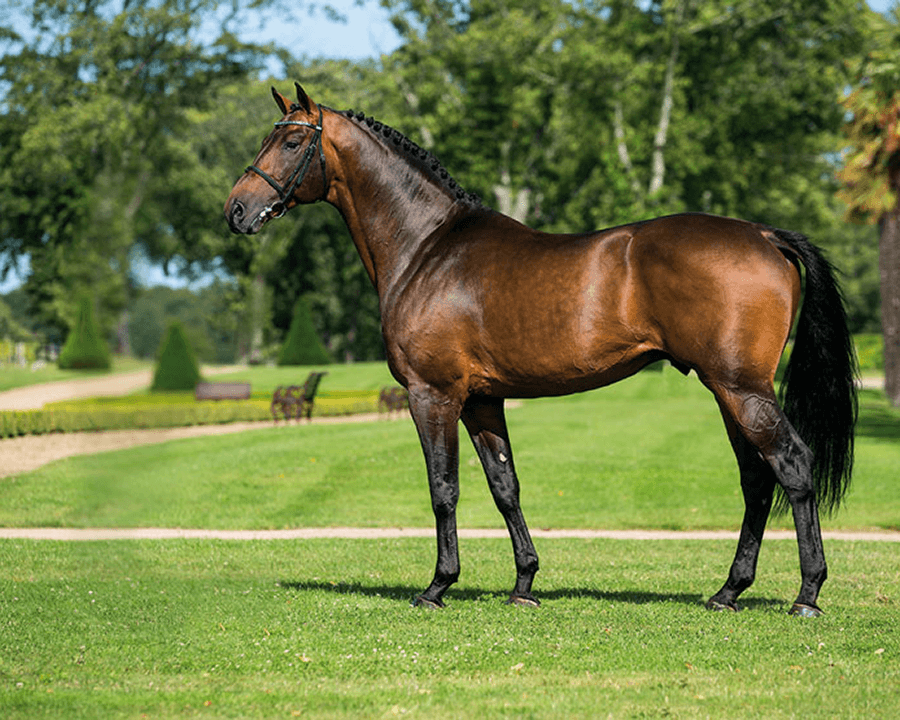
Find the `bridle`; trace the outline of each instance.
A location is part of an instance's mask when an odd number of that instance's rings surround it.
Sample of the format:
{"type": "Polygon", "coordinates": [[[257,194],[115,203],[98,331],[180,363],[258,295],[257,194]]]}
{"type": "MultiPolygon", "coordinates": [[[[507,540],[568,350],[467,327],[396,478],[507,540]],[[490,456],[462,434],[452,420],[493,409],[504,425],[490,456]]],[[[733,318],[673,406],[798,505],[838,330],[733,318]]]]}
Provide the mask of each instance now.
{"type": "Polygon", "coordinates": [[[315,132],[313,138],[307,147],[297,167],[283,185],[255,165],[249,165],[244,172],[250,171],[260,176],[275,189],[279,196],[279,202],[266,207],[260,212],[260,217],[268,216],[280,205],[280,210],[272,218],[279,218],[287,212],[287,203],[304,180],[317,149],[319,153],[324,192],[327,194],[328,185],[326,175],[325,155],[322,145],[323,115],[319,106],[319,116],[317,124],[300,121],[285,120],[274,123],[274,127],[287,126],[300,126],[313,128],[315,132]]]}

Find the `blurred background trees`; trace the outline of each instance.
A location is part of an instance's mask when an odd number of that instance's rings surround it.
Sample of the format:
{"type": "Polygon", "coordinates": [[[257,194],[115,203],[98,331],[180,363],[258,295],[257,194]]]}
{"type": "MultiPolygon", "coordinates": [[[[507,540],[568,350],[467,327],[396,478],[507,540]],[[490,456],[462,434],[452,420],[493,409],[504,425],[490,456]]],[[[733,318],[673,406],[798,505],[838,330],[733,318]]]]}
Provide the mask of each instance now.
{"type": "Polygon", "coordinates": [[[840,173],[863,163],[844,149],[867,149],[881,137],[887,163],[898,123],[845,124],[869,112],[851,103],[895,87],[898,15],[881,16],[855,0],[737,0],[381,0],[402,40],[398,49],[374,61],[316,60],[314,45],[286,50],[244,42],[241,31],[257,13],[278,8],[280,0],[34,0],[0,31],[0,208],[0,255],[7,267],[26,255],[31,261],[27,280],[7,301],[17,323],[59,343],[74,320],[76,294],[88,287],[97,299],[97,320],[114,344],[126,337],[134,353],[152,355],[169,320],[181,320],[202,359],[270,358],[286,334],[299,297],[310,303],[316,332],[339,361],[382,357],[377,300],[339,217],[328,205],[293,212],[256,237],[230,236],[221,214],[222,203],[278,113],[267,87],[299,80],[315,100],[339,109],[353,107],[396,127],[438,155],[458,180],[487,204],[543,230],[584,231],[682,210],[720,213],[802,231],[824,246],[843,271],[853,332],[882,331],[878,226],[848,223],[846,212],[885,224],[896,205],[888,192],[882,214],[860,212],[858,195],[837,195],[843,183],[858,189],[861,180],[840,173]],[[136,274],[141,262],[161,263],[174,274],[217,280],[201,292],[141,290],[136,274]],[[277,78],[267,77],[275,57],[284,69],[277,78]]]}
{"type": "Polygon", "coordinates": [[[879,231],[879,261],[881,308],[881,324],[884,342],[885,391],[892,404],[900,406],[900,4],[893,7],[893,23],[878,26],[875,33],[879,40],[876,48],[855,65],[854,89],[842,103],[848,112],[847,134],[851,146],[844,166],[838,174],[845,184],[841,196],[847,204],[850,219],[877,224],[879,231]]]}

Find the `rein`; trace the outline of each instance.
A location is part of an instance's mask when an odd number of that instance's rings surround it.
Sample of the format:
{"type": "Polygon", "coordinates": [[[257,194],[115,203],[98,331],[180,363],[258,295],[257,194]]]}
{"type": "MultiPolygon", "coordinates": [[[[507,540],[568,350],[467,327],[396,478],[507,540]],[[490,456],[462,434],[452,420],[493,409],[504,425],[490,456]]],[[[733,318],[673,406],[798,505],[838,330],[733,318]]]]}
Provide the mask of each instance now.
{"type": "Polygon", "coordinates": [[[298,126],[309,127],[315,130],[314,137],[307,147],[299,164],[283,185],[255,165],[248,166],[245,171],[253,172],[265,180],[279,194],[279,202],[268,206],[261,211],[260,217],[269,215],[280,204],[281,208],[274,218],[279,218],[287,212],[287,203],[304,180],[317,150],[319,154],[324,190],[327,195],[327,185],[325,156],[322,146],[323,116],[321,106],[317,124],[300,121],[281,121],[274,123],[274,127],[287,126],[298,126]]]}

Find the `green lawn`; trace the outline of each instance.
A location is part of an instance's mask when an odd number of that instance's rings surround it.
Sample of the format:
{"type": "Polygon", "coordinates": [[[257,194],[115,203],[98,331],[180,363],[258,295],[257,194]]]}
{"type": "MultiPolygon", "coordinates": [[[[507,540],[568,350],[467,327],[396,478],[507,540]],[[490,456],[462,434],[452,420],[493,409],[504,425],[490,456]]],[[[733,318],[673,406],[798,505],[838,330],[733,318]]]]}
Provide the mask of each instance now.
{"type": "MultiPolygon", "coordinates": [[[[0,540],[0,707],[9,718],[268,717],[356,718],[361,717],[705,718],[888,717],[895,715],[900,674],[900,567],[895,543],[828,541],[829,576],[820,599],[826,615],[811,622],[786,615],[800,583],[795,541],[765,542],[756,584],[744,594],[742,613],[708,613],[701,605],[722,584],[734,551],[732,541],[537,540],[542,567],[534,586],[543,606],[529,610],[502,604],[515,578],[509,540],[461,540],[462,578],[447,594],[448,609],[436,612],[409,608],[408,600],[425,587],[433,570],[434,540],[40,542],[0,540]]],[[[60,461],[35,472],[0,480],[0,525],[268,528],[327,525],[432,526],[422,454],[412,424],[407,420],[336,426],[313,423],[170,443],[60,461]]],[[[669,528],[737,528],[742,510],[736,469],[714,401],[695,379],[671,372],[647,373],[596,393],[530,402],[507,412],[527,516],[532,527],[669,528]]],[[[900,464],[900,415],[876,392],[863,393],[856,475],[847,505],[825,528],[900,528],[897,470],[900,464]]],[[[460,527],[502,526],[468,441],[463,440],[460,527]]]]}
{"type": "Polygon", "coordinates": [[[275,717],[372,718],[397,716],[452,718],[737,717],[890,717],[895,715],[900,673],[900,583],[894,546],[874,543],[830,542],[831,575],[822,597],[826,615],[811,622],[786,615],[798,581],[794,543],[771,542],[763,549],[759,581],[747,594],[743,613],[709,613],[700,603],[719,586],[733,550],[730,542],[662,542],[549,540],[538,542],[545,568],[540,575],[541,609],[522,609],[501,603],[512,581],[508,542],[497,540],[463,541],[464,573],[443,611],[412,609],[408,603],[430,570],[432,541],[415,539],[387,541],[228,542],[224,541],[131,541],[94,543],[0,541],[0,704],[5,718],[275,717]]]}
{"type": "MultiPolygon", "coordinates": [[[[422,455],[411,421],[338,426],[306,424],[170,443],[60,461],[30,474],[0,482],[0,526],[156,526],[260,529],[306,526],[429,526],[433,523],[422,455]]],[[[743,512],[736,466],[714,400],[697,381],[670,370],[663,373],[645,373],[609,388],[572,397],[529,401],[507,413],[522,489],[522,503],[532,527],[599,528],[738,528],[743,512]]],[[[824,523],[827,528],[900,528],[900,494],[896,493],[900,451],[900,412],[890,409],[879,394],[868,390],[863,396],[854,484],[845,508],[824,523]]],[[[469,440],[462,438],[459,524],[463,527],[502,527],[469,440]]],[[[790,517],[774,519],[774,526],[790,526],[790,517]]]]}

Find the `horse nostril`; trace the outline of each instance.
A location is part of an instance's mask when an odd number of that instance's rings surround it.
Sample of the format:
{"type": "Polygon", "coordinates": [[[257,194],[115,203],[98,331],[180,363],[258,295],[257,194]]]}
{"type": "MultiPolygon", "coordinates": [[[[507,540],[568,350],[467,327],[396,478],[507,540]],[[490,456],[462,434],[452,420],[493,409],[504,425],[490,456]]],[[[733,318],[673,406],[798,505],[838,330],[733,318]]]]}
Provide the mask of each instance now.
{"type": "Polygon", "coordinates": [[[231,216],[232,220],[237,221],[243,218],[245,212],[244,207],[240,201],[235,201],[232,210],[231,216]]]}

